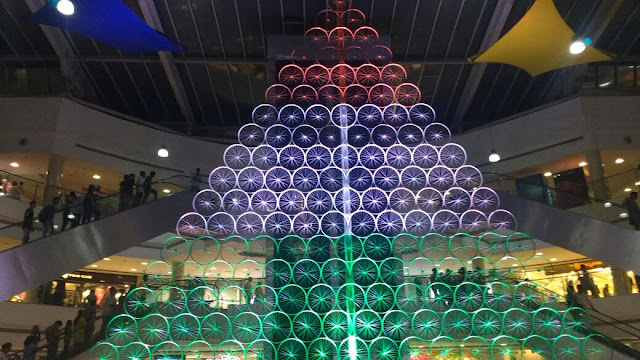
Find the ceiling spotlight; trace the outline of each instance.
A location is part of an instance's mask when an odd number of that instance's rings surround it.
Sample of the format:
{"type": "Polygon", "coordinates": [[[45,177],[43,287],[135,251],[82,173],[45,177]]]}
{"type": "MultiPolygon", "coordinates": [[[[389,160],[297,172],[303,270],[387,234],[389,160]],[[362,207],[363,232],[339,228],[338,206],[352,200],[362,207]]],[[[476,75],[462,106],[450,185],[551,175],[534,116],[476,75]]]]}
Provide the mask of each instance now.
{"type": "Polygon", "coordinates": [[[162,147],[158,150],[157,155],[160,157],[165,158],[169,156],[169,153],[166,147],[167,146],[162,145],[162,147]]]}
{"type": "Polygon", "coordinates": [[[98,266],[99,265],[93,264],[92,263],[91,267],[97,268],[98,266]]]}
{"type": "Polygon", "coordinates": [[[575,35],[574,35],[572,39],[572,41],[569,48],[569,52],[572,54],[578,54],[582,53],[586,48],[586,44],[587,45],[582,37],[575,35]]]}
{"type": "Polygon", "coordinates": [[[616,164],[620,164],[624,162],[624,159],[622,158],[617,158],[615,161],[616,164]]]}
{"type": "Polygon", "coordinates": [[[165,189],[164,188],[163,193],[168,193],[166,194],[170,193],[170,190],[169,189],[165,189]]]}
{"type": "Polygon", "coordinates": [[[584,161],[583,161],[579,163],[579,166],[582,167],[586,166],[588,163],[584,161]]]}
{"type": "Polygon", "coordinates": [[[138,270],[134,268],[132,268],[131,267],[130,271],[134,272],[138,270]]]}
{"type": "Polygon", "coordinates": [[[61,13],[68,16],[74,14],[75,10],[74,4],[69,0],[59,0],[56,6],[56,9],[61,13]]]}
{"type": "Polygon", "coordinates": [[[141,265],[148,265],[148,262],[141,262],[141,265]]]}
{"type": "Polygon", "coordinates": [[[16,167],[15,168],[19,167],[19,163],[15,162],[11,162],[9,165],[12,167],[16,167]]]}
{"type": "Polygon", "coordinates": [[[538,252],[534,254],[537,256],[541,256],[544,254],[542,252],[538,252]]]}
{"type": "Polygon", "coordinates": [[[104,261],[110,261],[111,259],[107,257],[103,258],[104,261]]]}
{"type": "Polygon", "coordinates": [[[550,172],[546,172],[543,174],[545,177],[549,177],[552,176],[552,173],[550,172]]]}
{"type": "Polygon", "coordinates": [[[624,191],[626,192],[630,192],[633,190],[630,188],[625,188],[624,191]]]}
{"type": "Polygon", "coordinates": [[[550,261],[557,261],[557,258],[551,258],[550,261]]]}
{"type": "Polygon", "coordinates": [[[96,174],[92,176],[92,178],[97,180],[101,179],[101,176],[97,174],[96,174]]]}
{"type": "Polygon", "coordinates": [[[606,202],[602,205],[606,208],[610,208],[612,205],[612,203],[610,202],[606,202]]]}
{"type": "Polygon", "coordinates": [[[495,149],[492,149],[490,154],[489,157],[489,161],[493,163],[500,161],[500,156],[496,151],[495,149]]]}
{"type": "Polygon", "coordinates": [[[635,183],[636,186],[640,186],[640,181],[638,181],[636,182],[635,183]]]}
{"type": "Polygon", "coordinates": [[[626,218],[628,217],[628,213],[622,212],[624,213],[620,213],[619,216],[621,218],[626,218]]]}

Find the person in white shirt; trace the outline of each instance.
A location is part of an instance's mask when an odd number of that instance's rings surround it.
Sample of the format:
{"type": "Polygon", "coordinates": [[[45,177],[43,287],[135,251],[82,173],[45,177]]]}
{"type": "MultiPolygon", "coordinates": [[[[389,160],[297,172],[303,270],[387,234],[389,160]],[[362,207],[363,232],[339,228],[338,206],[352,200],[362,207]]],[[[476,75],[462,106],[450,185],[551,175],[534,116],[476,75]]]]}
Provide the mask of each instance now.
{"type": "Polygon", "coordinates": [[[137,206],[141,204],[144,196],[144,183],[146,176],[146,172],[142,171],[139,174],[138,178],[136,180],[135,192],[135,197],[134,206],[137,206]]]}

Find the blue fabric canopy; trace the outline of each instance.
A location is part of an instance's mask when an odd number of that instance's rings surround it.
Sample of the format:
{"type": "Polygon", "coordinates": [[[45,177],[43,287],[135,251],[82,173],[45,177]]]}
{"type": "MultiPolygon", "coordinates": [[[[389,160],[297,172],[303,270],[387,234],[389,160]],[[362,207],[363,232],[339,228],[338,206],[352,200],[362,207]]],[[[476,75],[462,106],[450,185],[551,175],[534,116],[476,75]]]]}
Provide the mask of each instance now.
{"type": "Polygon", "coordinates": [[[60,13],[53,4],[48,3],[31,16],[31,20],[35,23],[58,27],[86,35],[118,48],[128,54],[136,54],[153,51],[181,51],[181,45],[168,39],[163,35],[148,25],[120,0],[72,0],[76,10],[73,15],[67,16],[60,13]]]}

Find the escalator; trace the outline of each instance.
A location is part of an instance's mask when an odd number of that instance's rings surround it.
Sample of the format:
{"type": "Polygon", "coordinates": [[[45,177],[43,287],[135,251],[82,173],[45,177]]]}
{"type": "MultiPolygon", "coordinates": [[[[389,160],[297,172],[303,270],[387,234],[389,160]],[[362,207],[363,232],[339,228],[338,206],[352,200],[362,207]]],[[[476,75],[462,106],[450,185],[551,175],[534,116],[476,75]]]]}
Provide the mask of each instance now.
{"type": "MultiPolygon", "coordinates": [[[[3,284],[0,288],[0,298],[6,299],[17,293],[34,288],[42,284],[57,278],[62,274],[74,271],[106,257],[116,254],[159,235],[173,230],[176,219],[189,210],[194,194],[185,190],[189,187],[179,184],[190,181],[190,177],[178,176],[156,182],[173,189],[171,196],[167,196],[124,211],[117,212],[119,193],[99,200],[97,205],[113,210],[103,212],[103,217],[97,220],[39,239],[0,252],[0,272],[3,284]]],[[[20,222],[0,229],[0,236],[14,238],[22,231],[20,222]]]]}

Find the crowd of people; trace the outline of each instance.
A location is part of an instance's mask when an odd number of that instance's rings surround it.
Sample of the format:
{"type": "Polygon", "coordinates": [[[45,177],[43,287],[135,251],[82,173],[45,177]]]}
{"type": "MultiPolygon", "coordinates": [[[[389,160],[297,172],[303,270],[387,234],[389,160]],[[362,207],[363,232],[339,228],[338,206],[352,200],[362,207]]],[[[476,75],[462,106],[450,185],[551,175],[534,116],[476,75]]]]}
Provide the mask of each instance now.
{"type": "Polygon", "coordinates": [[[2,179],[0,186],[5,196],[19,200],[20,200],[25,193],[24,182],[10,181],[7,179],[2,179]]]}

